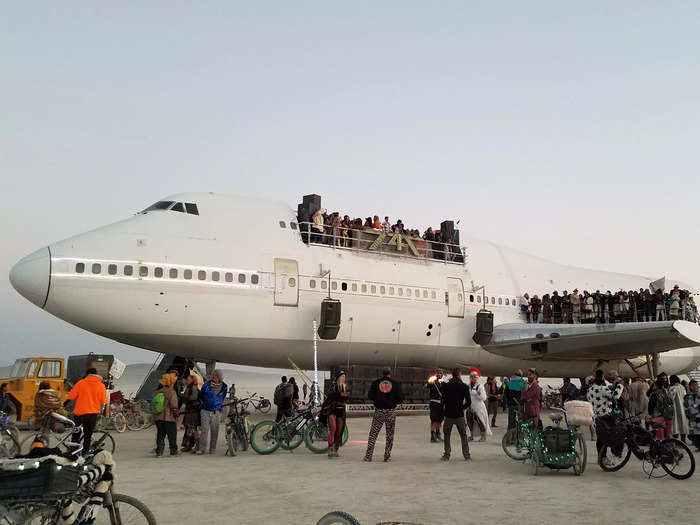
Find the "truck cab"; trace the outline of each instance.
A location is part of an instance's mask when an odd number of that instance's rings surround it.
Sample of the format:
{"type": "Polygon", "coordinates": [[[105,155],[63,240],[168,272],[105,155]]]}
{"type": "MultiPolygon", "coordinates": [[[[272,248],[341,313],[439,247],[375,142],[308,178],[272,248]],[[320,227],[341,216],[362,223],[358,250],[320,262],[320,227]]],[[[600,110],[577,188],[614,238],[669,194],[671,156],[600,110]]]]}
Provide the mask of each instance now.
{"type": "Polygon", "coordinates": [[[17,414],[17,421],[26,421],[32,417],[34,410],[34,400],[41,381],[47,381],[51,388],[59,392],[62,399],[66,399],[69,389],[65,383],[65,362],[63,358],[51,357],[30,357],[17,359],[12,367],[8,378],[0,379],[0,383],[8,383],[8,392],[15,406],[17,414]]]}

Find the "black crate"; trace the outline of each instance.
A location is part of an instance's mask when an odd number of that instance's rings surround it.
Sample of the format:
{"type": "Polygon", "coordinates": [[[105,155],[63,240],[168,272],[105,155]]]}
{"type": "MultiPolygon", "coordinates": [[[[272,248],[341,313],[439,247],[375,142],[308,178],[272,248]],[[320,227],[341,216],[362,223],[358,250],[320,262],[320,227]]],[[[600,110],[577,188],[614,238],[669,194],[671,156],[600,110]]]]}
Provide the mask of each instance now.
{"type": "MultiPolygon", "coordinates": [[[[80,467],[60,466],[51,461],[43,461],[38,468],[29,468],[14,471],[0,470],[0,500],[46,499],[73,494],[78,490],[80,475],[82,471],[80,467]]],[[[32,465],[32,460],[27,460],[26,465],[32,465]]]]}

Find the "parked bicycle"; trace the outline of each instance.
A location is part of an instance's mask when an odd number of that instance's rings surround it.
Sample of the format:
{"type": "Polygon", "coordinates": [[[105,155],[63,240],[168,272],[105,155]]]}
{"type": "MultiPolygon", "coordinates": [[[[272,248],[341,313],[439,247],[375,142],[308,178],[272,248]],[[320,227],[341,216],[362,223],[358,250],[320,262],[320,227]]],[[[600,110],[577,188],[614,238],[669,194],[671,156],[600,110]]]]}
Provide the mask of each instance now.
{"type": "Polygon", "coordinates": [[[507,430],[502,439],[502,447],[505,453],[511,458],[517,460],[523,460],[527,459],[532,441],[533,431],[533,427],[532,420],[525,417],[520,405],[516,400],[517,407],[515,414],[515,423],[513,427],[507,430]]]}
{"type": "Polygon", "coordinates": [[[539,468],[546,467],[553,470],[562,470],[572,468],[576,476],[582,475],[585,469],[586,452],[585,443],[581,435],[569,426],[565,409],[553,408],[557,413],[551,415],[550,417],[556,426],[549,426],[541,430],[537,430],[532,437],[528,454],[528,458],[532,475],[537,475],[539,468]],[[562,420],[566,421],[566,428],[560,427],[562,420]],[[576,448],[583,446],[583,452],[576,448]]]}
{"type": "Polygon", "coordinates": [[[236,456],[238,450],[246,451],[250,439],[249,435],[248,416],[250,414],[247,409],[250,402],[249,398],[238,399],[234,398],[233,400],[224,404],[224,406],[229,406],[228,419],[226,426],[226,438],[227,448],[226,455],[236,456]]]}
{"type": "MultiPolygon", "coordinates": [[[[75,523],[88,523],[118,525],[146,524],[156,525],[155,517],[145,504],[135,498],[114,492],[111,471],[111,455],[100,455],[104,442],[104,435],[102,441],[98,440],[87,452],[81,450],[79,439],[71,443],[72,450],[63,455],[9,460],[0,463],[0,522],[4,525],[49,525],[57,523],[66,515],[76,514],[75,523]],[[77,455],[83,451],[83,458],[77,455]]],[[[71,427],[68,419],[64,424],[70,427],[70,431],[80,433],[82,427],[71,427]]]]}
{"type": "Polygon", "coordinates": [[[548,385],[544,393],[543,408],[548,409],[561,407],[561,393],[559,389],[552,387],[548,385]]]}
{"type": "Polygon", "coordinates": [[[254,409],[264,414],[270,413],[271,405],[270,401],[262,396],[260,396],[256,393],[251,394],[247,391],[248,397],[247,398],[254,409]]]}
{"type": "MultiPolygon", "coordinates": [[[[695,470],[695,456],[686,444],[675,438],[658,439],[654,431],[649,431],[642,427],[637,417],[622,418],[619,414],[613,414],[606,419],[597,418],[596,423],[596,431],[599,439],[603,439],[605,443],[599,453],[598,462],[601,469],[607,472],[616,472],[626,465],[633,453],[642,463],[643,471],[650,477],[663,477],[668,474],[674,478],[682,480],[690,478],[695,470]]],[[[653,429],[662,428],[664,424],[650,420],[648,423],[653,429]]]]}
{"type": "MultiPolygon", "coordinates": [[[[56,448],[66,452],[66,444],[71,438],[75,425],[73,421],[66,417],[56,413],[51,413],[46,415],[42,421],[37,424],[39,428],[38,431],[27,436],[20,442],[20,450],[25,454],[29,453],[36,443],[41,447],[56,448]]],[[[92,443],[101,443],[104,449],[114,454],[116,448],[116,444],[114,439],[108,431],[95,430],[92,435],[92,443]]]]}
{"type": "Polygon", "coordinates": [[[146,427],[150,414],[144,412],[140,404],[134,400],[125,400],[122,412],[126,420],[127,429],[134,431],[142,430],[146,427]]]}
{"type": "Polygon", "coordinates": [[[4,412],[0,412],[0,458],[12,458],[19,454],[21,449],[19,438],[19,432],[16,426],[10,422],[10,416],[4,412]]]}
{"type": "Polygon", "coordinates": [[[127,421],[125,415],[121,412],[112,412],[109,417],[103,415],[99,415],[96,428],[101,431],[115,430],[119,433],[125,432],[127,428],[127,421]]]}
{"type": "MultiPolygon", "coordinates": [[[[329,432],[328,425],[319,418],[320,408],[316,406],[300,410],[296,415],[282,419],[279,424],[273,421],[264,421],[257,424],[251,434],[251,446],[258,454],[271,454],[281,447],[286,450],[292,450],[298,447],[304,441],[308,449],[315,453],[326,453],[328,449],[328,440],[329,432]]],[[[347,426],[345,426],[342,439],[342,445],[346,443],[349,435],[347,426]]]]}

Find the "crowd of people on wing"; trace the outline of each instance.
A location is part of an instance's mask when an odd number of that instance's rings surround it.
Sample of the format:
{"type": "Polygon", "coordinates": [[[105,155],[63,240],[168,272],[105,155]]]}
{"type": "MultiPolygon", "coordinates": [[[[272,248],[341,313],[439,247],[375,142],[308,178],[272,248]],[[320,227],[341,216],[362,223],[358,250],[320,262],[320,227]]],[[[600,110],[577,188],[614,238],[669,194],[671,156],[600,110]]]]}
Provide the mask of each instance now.
{"type": "Polygon", "coordinates": [[[332,245],[343,247],[352,247],[352,239],[355,238],[354,231],[370,230],[387,233],[399,233],[412,239],[428,241],[431,252],[430,257],[437,259],[444,259],[460,262],[463,256],[454,238],[444,234],[441,230],[430,227],[421,235],[419,230],[406,227],[400,218],[394,224],[387,215],[382,222],[378,215],[352,219],[347,215],[341,217],[339,212],[328,213],[325,209],[321,208],[313,214],[311,225],[311,243],[332,245]]]}
{"type": "Polygon", "coordinates": [[[550,323],[561,324],[638,322],[676,320],[686,320],[694,322],[699,321],[697,305],[689,291],[680,289],[676,284],[670,293],[665,293],[659,289],[653,292],[649,289],[612,292],[608,290],[605,294],[598,290],[591,294],[585,289],[582,294],[575,288],[572,293],[554,291],[550,294],[544,294],[541,298],[536,295],[530,296],[527,292],[522,296],[520,306],[527,323],[550,323]]]}

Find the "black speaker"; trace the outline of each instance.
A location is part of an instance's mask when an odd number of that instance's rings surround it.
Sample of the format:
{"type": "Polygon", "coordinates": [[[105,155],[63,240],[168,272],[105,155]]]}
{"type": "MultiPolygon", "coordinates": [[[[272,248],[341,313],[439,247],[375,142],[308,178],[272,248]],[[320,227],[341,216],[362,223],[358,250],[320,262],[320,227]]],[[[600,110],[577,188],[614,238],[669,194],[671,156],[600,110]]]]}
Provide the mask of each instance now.
{"type": "Polygon", "coordinates": [[[321,195],[311,194],[309,195],[303,195],[303,206],[308,210],[310,217],[317,211],[321,208],[321,195]]]}
{"type": "Polygon", "coordinates": [[[321,302],[321,310],[320,323],[318,329],[318,334],[321,339],[335,339],[340,328],[341,318],[341,302],[335,299],[327,298],[321,302]]]}
{"type": "Polygon", "coordinates": [[[481,309],[476,316],[476,330],[473,336],[474,342],[482,346],[489,343],[493,335],[494,321],[493,313],[487,310],[481,309]]]}

